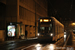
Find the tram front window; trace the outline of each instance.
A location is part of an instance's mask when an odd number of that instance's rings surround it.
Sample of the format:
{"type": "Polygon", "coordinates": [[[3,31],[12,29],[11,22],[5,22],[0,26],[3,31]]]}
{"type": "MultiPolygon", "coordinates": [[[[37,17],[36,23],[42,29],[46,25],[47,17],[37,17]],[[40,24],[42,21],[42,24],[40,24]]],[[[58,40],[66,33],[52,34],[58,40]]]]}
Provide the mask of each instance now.
{"type": "Polygon", "coordinates": [[[46,34],[51,32],[52,26],[52,24],[41,24],[40,27],[40,33],[44,33],[42,34],[46,33],[46,34]]]}

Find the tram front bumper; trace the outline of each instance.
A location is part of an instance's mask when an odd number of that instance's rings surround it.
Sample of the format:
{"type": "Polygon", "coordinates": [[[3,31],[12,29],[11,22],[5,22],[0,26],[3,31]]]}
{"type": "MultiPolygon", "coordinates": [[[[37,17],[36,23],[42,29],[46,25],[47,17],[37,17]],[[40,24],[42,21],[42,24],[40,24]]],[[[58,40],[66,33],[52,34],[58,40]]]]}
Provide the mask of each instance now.
{"type": "Polygon", "coordinates": [[[52,38],[54,37],[43,37],[39,36],[38,39],[40,41],[52,41],[52,38]]]}

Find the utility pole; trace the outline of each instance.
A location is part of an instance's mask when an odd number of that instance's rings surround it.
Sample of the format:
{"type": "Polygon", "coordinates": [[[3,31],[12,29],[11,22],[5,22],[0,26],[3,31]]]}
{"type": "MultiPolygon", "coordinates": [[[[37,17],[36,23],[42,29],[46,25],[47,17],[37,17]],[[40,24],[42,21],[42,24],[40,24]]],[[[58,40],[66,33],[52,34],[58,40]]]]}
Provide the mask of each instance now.
{"type": "Polygon", "coordinates": [[[36,4],[35,0],[34,0],[35,4],[35,38],[36,36],[36,4]]]}

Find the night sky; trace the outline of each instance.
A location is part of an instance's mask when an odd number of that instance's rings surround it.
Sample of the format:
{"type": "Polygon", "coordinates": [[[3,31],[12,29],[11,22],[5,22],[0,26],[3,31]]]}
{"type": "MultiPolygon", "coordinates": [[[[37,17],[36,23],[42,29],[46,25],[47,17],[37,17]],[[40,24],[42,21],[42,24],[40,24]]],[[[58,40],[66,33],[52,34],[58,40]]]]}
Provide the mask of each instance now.
{"type": "Polygon", "coordinates": [[[64,20],[67,21],[65,20],[70,21],[75,21],[75,0],[48,0],[49,2],[48,6],[49,4],[49,16],[55,16],[55,17],[63,20],[64,22],[64,20]],[[52,12],[52,13],[51,14],[51,12],[52,12]]]}

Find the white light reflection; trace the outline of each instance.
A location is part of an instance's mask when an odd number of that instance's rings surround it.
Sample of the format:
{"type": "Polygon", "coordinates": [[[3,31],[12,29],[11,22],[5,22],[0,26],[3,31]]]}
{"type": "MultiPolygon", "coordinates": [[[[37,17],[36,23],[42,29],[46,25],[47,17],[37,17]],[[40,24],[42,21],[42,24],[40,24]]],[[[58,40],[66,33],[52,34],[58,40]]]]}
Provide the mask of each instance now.
{"type": "Polygon", "coordinates": [[[64,35],[64,38],[66,38],[66,35],[64,35]]]}
{"type": "Polygon", "coordinates": [[[42,46],[41,44],[37,44],[36,46],[35,44],[36,50],[41,50],[42,46]]]}
{"type": "Polygon", "coordinates": [[[57,45],[51,44],[49,45],[48,46],[48,50],[54,50],[56,46],[57,45]]]}
{"type": "Polygon", "coordinates": [[[66,35],[64,35],[64,43],[66,40],[66,35]]]}

